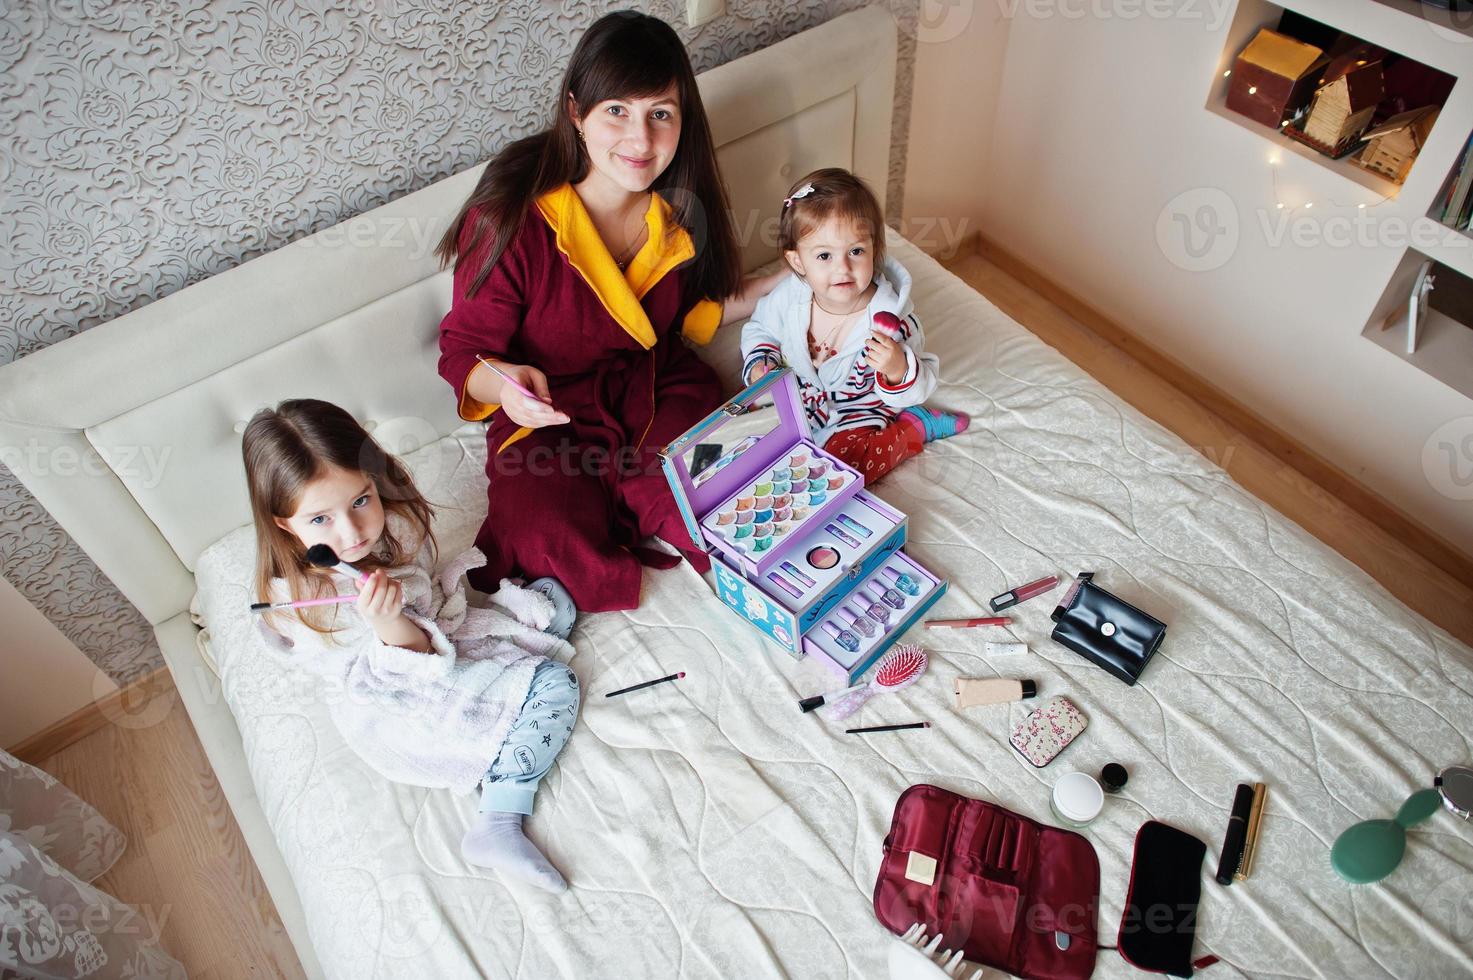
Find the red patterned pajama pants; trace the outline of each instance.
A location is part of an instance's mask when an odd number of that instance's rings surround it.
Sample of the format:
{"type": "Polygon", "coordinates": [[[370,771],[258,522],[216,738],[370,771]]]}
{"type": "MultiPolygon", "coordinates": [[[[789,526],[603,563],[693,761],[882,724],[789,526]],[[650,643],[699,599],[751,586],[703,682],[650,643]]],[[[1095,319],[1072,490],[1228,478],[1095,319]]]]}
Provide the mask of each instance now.
{"type": "Polygon", "coordinates": [[[868,428],[844,430],[833,435],[824,445],[824,449],[863,474],[866,485],[872,484],[905,460],[917,455],[923,448],[924,442],[916,427],[908,423],[898,420],[883,428],[868,428]]]}

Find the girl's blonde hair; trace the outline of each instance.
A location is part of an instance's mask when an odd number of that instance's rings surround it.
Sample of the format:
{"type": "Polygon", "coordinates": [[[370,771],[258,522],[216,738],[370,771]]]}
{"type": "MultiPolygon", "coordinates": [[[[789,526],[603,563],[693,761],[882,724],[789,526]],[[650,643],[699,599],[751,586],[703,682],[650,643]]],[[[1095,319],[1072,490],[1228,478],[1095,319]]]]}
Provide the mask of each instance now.
{"type": "MultiPolygon", "coordinates": [[[[262,599],[270,600],[272,579],[285,579],[292,599],[314,598],[334,594],[328,570],[314,568],[305,561],[306,548],[294,534],[277,525],[275,518],[287,519],[296,512],[308,484],[332,467],[361,473],[372,480],[386,512],[404,519],[415,539],[401,542],[387,524],[380,542],[385,552],[354,562],[363,571],[401,566],[411,562],[426,541],[436,553],[431,526],[433,511],[400,461],[384,451],[348,412],[329,402],[312,399],[293,399],[257,413],[247,425],[243,438],[243,456],[257,541],[256,588],[262,599]]],[[[293,609],[304,624],[317,632],[330,633],[337,605],[293,609]]]]}
{"type": "Polygon", "coordinates": [[[800,239],[834,215],[848,220],[869,231],[873,242],[873,258],[877,269],[885,256],[885,223],[879,202],[868,186],[861,178],[842,168],[821,168],[794,182],[785,199],[779,226],[779,247],[784,252],[796,250],[800,239]]]}

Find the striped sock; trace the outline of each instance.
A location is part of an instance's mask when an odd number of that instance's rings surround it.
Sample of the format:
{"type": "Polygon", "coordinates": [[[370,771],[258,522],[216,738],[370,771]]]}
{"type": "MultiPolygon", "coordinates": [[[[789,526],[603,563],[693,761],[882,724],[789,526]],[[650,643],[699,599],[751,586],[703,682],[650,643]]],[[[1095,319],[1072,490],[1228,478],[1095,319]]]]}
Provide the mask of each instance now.
{"type": "Polygon", "coordinates": [[[901,411],[899,418],[915,426],[926,443],[951,437],[966,430],[971,418],[964,413],[941,412],[921,406],[912,406],[901,411]]]}

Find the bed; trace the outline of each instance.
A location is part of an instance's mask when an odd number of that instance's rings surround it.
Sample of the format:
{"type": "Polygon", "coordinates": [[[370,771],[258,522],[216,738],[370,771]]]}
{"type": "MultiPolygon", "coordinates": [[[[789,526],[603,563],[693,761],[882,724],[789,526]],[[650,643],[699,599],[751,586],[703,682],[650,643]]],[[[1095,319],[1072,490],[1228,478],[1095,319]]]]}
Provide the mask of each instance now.
{"type": "MultiPolygon", "coordinates": [[[[573,884],[566,896],[537,894],[462,863],[457,850],[472,801],[380,781],[335,734],[310,678],[285,673],[260,651],[245,612],[251,556],[238,433],[255,408],[295,394],[329,398],[350,409],[408,461],[435,504],[445,552],[469,545],[484,511],[481,430],[459,422],[435,369],[435,327],[449,300],[449,283],[424,246],[475,183],[472,169],[0,369],[0,439],[98,455],[104,463],[65,478],[37,470],[17,474],[155,625],[165,659],[308,976],[319,978],[522,976],[883,977],[887,938],[869,903],[892,807],[905,786],[928,781],[1048,821],[1048,787],[1060,772],[1123,762],[1131,779],[1087,833],[1102,859],[1101,940],[1110,945],[1122,911],[1134,831],[1158,818],[1203,838],[1214,861],[1236,782],[1258,778],[1273,787],[1252,881],[1220,889],[1206,867],[1198,949],[1223,958],[1207,976],[1445,976],[1473,974],[1469,830],[1444,813],[1414,832],[1404,865],[1381,885],[1350,887],[1331,872],[1327,850],[1340,830],[1363,818],[1388,816],[1441,766],[1469,759],[1473,653],[1097,383],[897,235],[893,252],[915,275],[914,298],[945,378],[934,403],[972,413],[972,429],[904,465],[874,491],[910,515],[910,553],[952,581],[934,616],[973,614],[1004,588],[1050,572],[1096,571],[1096,581],[1170,623],[1167,642],[1138,687],[1129,688],[1047,640],[1052,598],[1019,605],[1012,633],[1032,647],[1024,659],[987,661],[978,630],[917,633],[933,657],[922,684],[863,709],[866,724],[930,718],[932,730],[859,740],[794,705],[832,683],[820,668],[782,655],[722,605],[690,567],[647,573],[639,609],[581,618],[572,663],[589,694],[575,736],[542,790],[529,830],[573,884]],[[1032,676],[1045,696],[1066,692],[1089,716],[1089,731],[1049,769],[1033,770],[1005,742],[1028,703],[958,712],[949,705],[952,676],[1032,676]],[[687,679],[609,702],[598,693],[677,670],[687,679]],[[131,463],[143,447],[170,454],[157,480],[131,463]]],[[[888,13],[869,7],[707,73],[700,78],[741,225],[761,230],[793,177],[817,164],[843,164],[885,187],[896,38],[888,13]]],[[[728,329],[704,354],[735,379],[738,329],[728,329]]],[[[772,242],[756,233],[745,247],[748,268],[774,259],[772,242]]],[[[1133,973],[1114,953],[1101,953],[1098,976],[1133,973]]]]}

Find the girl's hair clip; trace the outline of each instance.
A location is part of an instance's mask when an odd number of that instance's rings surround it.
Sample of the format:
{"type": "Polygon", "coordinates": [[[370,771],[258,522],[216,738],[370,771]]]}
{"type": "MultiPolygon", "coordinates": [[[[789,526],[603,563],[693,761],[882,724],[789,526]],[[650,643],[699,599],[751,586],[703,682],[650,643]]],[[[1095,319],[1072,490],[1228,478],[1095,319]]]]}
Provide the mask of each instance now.
{"type": "Polygon", "coordinates": [[[814,187],[811,183],[807,183],[797,190],[789,197],[785,198],[783,202],[783,209],[786,210],[793,202],[806,196],[814,192],[814,187]]]}

